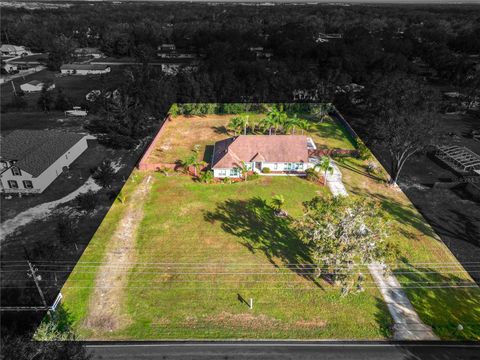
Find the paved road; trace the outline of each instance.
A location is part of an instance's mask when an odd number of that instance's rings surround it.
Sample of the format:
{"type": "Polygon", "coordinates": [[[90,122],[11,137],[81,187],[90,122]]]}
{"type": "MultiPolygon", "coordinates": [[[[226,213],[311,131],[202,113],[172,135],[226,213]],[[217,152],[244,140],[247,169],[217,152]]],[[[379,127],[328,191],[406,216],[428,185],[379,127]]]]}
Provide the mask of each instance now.
{"type": "Polygon", "coordinates": [[[134,343],[88,344],[87,347],[94,359],[177,359],[185,360],[192,359],[210,360],[221,359],[240,359],[244,360],[267,359],[281,360],[286,359],[294,359],[377,360],[469,360],[480,359],[480,343],[472,344],[438,343],[434,345],[430,343],[409,343],[348,343],[308,342],[247,342],[201,343],[187,342],[185,343],[134,343]]]}

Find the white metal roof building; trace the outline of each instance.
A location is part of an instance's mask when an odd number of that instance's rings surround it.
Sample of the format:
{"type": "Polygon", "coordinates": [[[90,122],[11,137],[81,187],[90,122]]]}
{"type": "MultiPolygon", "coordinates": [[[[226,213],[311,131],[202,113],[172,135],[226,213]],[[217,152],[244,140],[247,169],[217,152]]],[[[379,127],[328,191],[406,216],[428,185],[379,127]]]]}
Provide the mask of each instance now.
{"type": "Polygon", "coordinates": [[[477,154],[469,149],[468,148],[454,145],[451,146],[445,145],[437,148],[436,156],[440,159],[445,163],[454,169],[461,172],[473,172],[478,173],[480,170],[480,155],[477,154]]]}

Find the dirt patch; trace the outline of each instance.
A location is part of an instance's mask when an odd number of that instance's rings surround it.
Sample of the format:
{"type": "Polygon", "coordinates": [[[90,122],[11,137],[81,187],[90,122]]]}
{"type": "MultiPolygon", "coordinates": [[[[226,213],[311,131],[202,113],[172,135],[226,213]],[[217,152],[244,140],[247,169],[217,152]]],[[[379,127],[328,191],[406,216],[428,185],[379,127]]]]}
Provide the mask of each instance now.
{"type": "Polygon", "coordinates": [[[320,319],[313,319],[309,320],[301,320],[297,321],[294,323],[295,327],[305,329],[309,329],[322,328],[326,326],[327,325],[327,321],[320,319]]]}
{"type": "Polygon", "coordinates": [[[211,325],[216,326],[239,328],[257,329],[264,329],[273,327],[277,327],[281,325],[281,321],[277,319],[269,317],[263,314],[257,315],[250,313],[244,313],[234,314],[227,312],[223,312],[216,315],[209,316],[203,319],[202,318],[203,322],[206,322],[211,325]]]}
{"type": "Polygon", "coordinates": [[[147,176],[129,198],[125,212],[119,226],[116,230],[109,242],[107,252],[102,265],[99,269],[95,283],[95,289],[91,297],[88,314],[85,320],[85,327],[95,331],[115,331],[125,327],[130,323],[130,319],[126,315],[122,313],[123,302],[125,297],[125,286],[127,285],[128,275],[131,265],[135,260],[135,244],[137,227],[143,217],[143,204],[147,199],[151,186],[151,176],[147,176]]]}
{"type": "Polygon", "coordinates": [[[212,145],[217,141],[227,138],[230,136],[226,131],[225,127],[228,123],[232,115],[210,115],[205,117],[195,116],[179,116],[169,119],[163,126],[162,132],[150,155],[146,161],[147,164],[164,163],[172,163],[189,155],[196,144],[200,146],[199,156],[200,160],[204,159],[207,146],[212,145]]]}

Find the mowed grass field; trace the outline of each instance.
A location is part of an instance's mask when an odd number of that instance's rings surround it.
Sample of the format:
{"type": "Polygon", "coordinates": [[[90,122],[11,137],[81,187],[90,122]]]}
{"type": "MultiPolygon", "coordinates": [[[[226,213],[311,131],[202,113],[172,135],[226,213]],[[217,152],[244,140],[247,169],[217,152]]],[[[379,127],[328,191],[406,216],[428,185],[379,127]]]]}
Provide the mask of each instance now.
{"type": "MultiPolygon", "coordinates": [[[[164,177],[156,172],[149,200],[144,206],[145,215],[137,235],[136,264],[130,271],[128,285],[125,290],[126,302],[123,311],[129,317],[128,326],[114,333],[91,333],[82,323],[89,301],[85,297],[88,290],[75,288],[93,282],[92,275],[74,271],[64,288],[65,304],[75,321],[77,329],[83,338],[116,339],[186,339],[279,338],[320,339],[324,338],[359,339],[378,339],[388,337],[391,319],[377,289],[369,285],[366,292],[346,297],[340,296],[339,289],[312,276],[312,270],[293,265],[311,262],[303,244],[291,229],[291,219],[276,218],[268,202],[274,194],[282,194],[286,199],[285,208],[292,218],[301,215],[302,202],[316,195],[330,196],[326,188],[299,178],[272,177],[234,184],[204,184],[195,182],[186,176],[164,177]],[[253,298],[253,309],[249,310],[247,302],[253,298]],[[81,294],[81,301],[75,298],[81,294]]],[[[109,230],[118,219],[115,207],[101,226],[109,230]]],[[[92,242],[99,251],[105,238],[102,231],[92,242]]],[[[90,251],[83,256],[81,262],[88,263],[92,257],[98,260],[97,251],[90,251]]]]}
{"type": "MultiPolygon", "coordinates": [[[[200,145],[199,158],[209,162],[213,149],[214,142],[225,139],[234,135],[233,132],[228,132],[227,127],[230,119],[239,115],[206,115],[204,116],[177,116],[172,118],[166,123],[157,146],[153,151],[148,159],[148,163],[174,163],[178,160],[185,159],[191,152],[195,145],[200,145]]],[[[349,138],[348,134],[343,127],[333,120],[328,119],[322,122],[312,121],[310,130],[305,133],[311,137],[319,147],[333,148],[353,150],[354,146],[349,138]]],[[[262,119],[266,117],[266,114],[249,114],[250,120],[259,122],[262,119]]],[[[302,133],[297,129],[297,134],[302,133]]],[[[303,118],[311,117],[305,115],[303,118]]],[[[302,118],[301,114],[298,118],[302,118]]]]}

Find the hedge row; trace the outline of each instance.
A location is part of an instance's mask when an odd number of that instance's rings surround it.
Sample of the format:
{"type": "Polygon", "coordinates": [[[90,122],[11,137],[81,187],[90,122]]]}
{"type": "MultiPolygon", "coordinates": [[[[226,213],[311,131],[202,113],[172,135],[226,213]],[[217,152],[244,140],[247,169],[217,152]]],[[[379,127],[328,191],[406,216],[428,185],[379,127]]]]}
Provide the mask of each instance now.
{"type": "Polygon", "coordinates": [[[188,103],[178,104],[174,103],[170,108],[169,113],[171,116],[184,115],[200,115],[215,114],[219,115],[224,114],[258,113],[265,113],[273,106],[279,106],[283,105],[284,110],[287,112],[296,112],[301,113],[310,112],[313,106],[318,105],[314,103],[286,103],[282,104],[272,103],[268,104],[262,103],[188,103]]]}

